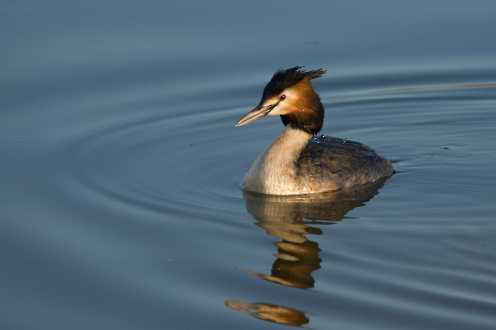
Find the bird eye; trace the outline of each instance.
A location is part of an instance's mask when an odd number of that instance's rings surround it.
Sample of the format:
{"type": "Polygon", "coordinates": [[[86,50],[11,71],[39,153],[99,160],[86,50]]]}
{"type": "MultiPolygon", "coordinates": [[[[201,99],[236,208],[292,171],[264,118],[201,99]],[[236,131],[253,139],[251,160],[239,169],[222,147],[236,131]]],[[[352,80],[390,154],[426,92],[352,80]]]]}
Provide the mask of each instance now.
{"type": "Polygon", "coordinates": [[[285,96],[284,94],[280,96],[280,100],[284,100],[286,98],[286,94],[285,96]]]}

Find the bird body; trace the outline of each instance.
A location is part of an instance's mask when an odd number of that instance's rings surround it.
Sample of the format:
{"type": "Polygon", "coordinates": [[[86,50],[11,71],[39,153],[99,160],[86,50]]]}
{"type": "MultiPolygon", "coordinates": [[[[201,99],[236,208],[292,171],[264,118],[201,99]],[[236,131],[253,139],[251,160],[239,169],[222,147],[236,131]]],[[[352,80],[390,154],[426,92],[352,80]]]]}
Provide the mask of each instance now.
{"type": "Polygon", "coordinates": [[[309,80],[322,76],[325,70],[302,71],[300,66],[284,70],[278,71],[264,89],[264,93],[259,105],[239,120],[236,126],[241,126],[266,116],[280,115],[286,129],[255,161],[245,176],[243,186],[246,191],[272,195],[296,195],[334,191],[375,182],[394,173],[391,162],[381,157],[370,148],[358,142],[325,136],[316,136],[323,124],[324,107],[309,80]]]}

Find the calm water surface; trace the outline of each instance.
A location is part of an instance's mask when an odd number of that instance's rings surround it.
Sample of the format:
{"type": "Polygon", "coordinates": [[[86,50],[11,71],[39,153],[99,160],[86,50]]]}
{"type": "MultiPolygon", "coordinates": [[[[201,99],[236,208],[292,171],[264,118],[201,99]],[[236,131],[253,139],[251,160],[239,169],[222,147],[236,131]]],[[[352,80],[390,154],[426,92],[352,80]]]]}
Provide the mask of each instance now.
{"type": "Polygon", "coordinates": [[[313,329],[494,329],[496,325],[496,171],[496,42],[495,1],[417,1],[410,4],[384,0],[375,2],[341,1],[284,2],[278,1],[231,2],[153,1],[142,3],[127,1],[4,1],[0,13],[1,54],[0,99],[0,249],[1,329],[280,329],[295,325],[313,329]],[[349,192],[302,198],[267,198],[243,194],[238,183],[253,160],[283,129],[279,120],[272,118],[244,128],[233,128],[234,122],[260,99],[261,90],[275,69],[295,65],[328,68],[329,74],[315,83],[327,110],[323,133],[361,141],[395,162],[398,173],[384,183],[349,192]]]}

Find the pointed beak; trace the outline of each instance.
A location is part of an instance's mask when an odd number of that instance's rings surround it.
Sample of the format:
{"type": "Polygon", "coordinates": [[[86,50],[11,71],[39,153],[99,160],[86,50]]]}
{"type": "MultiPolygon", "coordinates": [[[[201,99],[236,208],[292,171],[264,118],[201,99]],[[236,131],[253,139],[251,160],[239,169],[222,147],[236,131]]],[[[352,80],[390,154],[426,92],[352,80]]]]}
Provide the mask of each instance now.
{"type": "Polygon", "coordinates": [[[253,122],[260,118],[266,117],[275,106],[273,105],[261,106],[263,105],[259,105],[250,111],[238,121],[235,125],[235,127],[239,127],[253,122]]]}

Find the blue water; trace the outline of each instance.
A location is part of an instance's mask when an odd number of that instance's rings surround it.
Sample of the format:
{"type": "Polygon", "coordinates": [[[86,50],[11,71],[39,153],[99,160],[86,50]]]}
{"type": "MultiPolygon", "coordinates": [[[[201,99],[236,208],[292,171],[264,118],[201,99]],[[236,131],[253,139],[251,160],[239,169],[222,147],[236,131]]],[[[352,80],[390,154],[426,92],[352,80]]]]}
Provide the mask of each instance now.
{"type": "Polygon", "coordinates": [[[495,329],[496,321],[495,125],[496,121],[496,3],[492,1],[335,1],[287,2],[91,1],[4,1],[0,9],[1,70],[0,81],[0,255],[1,329],[279,329],[297,325],[312,329],[495,329]],[[233,128],[238,118],[259,101],[263,87],[276,69],[296,65],[327,68],[328,74],[314,83],[327,110],[323,133],[364,142],[392,161],[398,173],[381,185],[346,195],[329,195],[322,199],[283,199],[244,195],[238,184],[253,160],[283,129],[279,119],[267,119],[243,128],[233,128]]]}

